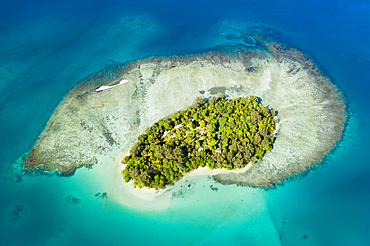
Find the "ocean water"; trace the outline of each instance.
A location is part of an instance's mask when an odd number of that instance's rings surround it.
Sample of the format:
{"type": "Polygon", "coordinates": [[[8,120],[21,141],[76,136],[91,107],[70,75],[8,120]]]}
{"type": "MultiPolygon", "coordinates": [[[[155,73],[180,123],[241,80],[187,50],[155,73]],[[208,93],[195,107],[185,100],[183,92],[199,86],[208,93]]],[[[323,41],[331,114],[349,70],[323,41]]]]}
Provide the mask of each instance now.
{"type": "Polygon", "coordinates": [[[370,50],[367,45],[370,35],[370,3],[366,1],[294,1],[290,0],[240,1],[164,1],[92,1],[0,0],[0,187],[2,192],[0,200],[0,245],[304,245],[370,245],[370,221],[369,142],[370,116],[369,112],[370,50]],[[109,197],[95,196],[109,189],[106,177],[113,167],[107,163],[100,163],[92,169],[79,169],[73,177],[39,175],[33,176],[19,176],[14,164],[30,149],[64,95],[84,78],[117,62],[124,62],[148,56],[193,53],[223,45],[240,43],[239,33],[244,29],[255,26],[275,29],[281,40],[311,55],[320,67],[345,94],[349,117],[342,140],[317,168],[302,176],[296,178],[273,190],[265,190],[216,184],[206,177],[193,180],[192,187],[175,197],[167,209],[159,211],[145,211],[124,206],[109,197]],[[219,187],[217,192],[209,189],[210,184],[219,187]]]}

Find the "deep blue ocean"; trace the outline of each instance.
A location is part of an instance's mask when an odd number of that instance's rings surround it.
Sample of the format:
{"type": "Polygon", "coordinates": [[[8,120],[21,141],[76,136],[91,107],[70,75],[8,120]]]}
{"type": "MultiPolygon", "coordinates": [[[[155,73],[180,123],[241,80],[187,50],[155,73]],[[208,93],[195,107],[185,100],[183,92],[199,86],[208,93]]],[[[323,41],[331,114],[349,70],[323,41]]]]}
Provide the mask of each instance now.
{"type": "Polygon", "coordinates": [[[0,0],[0,236],[0,245],[223,245],[334,245],[370,245],[370,150],[369,146],[370,112],[370,2],[363,0],[314,0],[310,1],[282,0],[212,0],[159,0],[155,1],[85,0],[33,0],[0,0]],[[247,28],[256,26],[271,28],[279,34],[280,40],[308,53],[345,95],[349,117],[342,140],[320,165],[303,177],[298,177],[273,190],[265,190],[215,184],[206,178],[197,180],[192,191],[174,199],[169,209],[158,211],[144,211],[126,207],[108,198],[95,197],[96,192],[104,192],[106,184],[97,178],[105,165],[91,169],[79,169],[73,177],[45,176],[21,176],[14,168],[24,154],[31,148],[55,109],[65,94],[83,79],[117,62],[125,62],[148,56],[194,53],[220,46],[240,42],[237,33],[247,28]],[[210,184],[218,185],[219,191],[215,192],[208,188],[210,184]]]}

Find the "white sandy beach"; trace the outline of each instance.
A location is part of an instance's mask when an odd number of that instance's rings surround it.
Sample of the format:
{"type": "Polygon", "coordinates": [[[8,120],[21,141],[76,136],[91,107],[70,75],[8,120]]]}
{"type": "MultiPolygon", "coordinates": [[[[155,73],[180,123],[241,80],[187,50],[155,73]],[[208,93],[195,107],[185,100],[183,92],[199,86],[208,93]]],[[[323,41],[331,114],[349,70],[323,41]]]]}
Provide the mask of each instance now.
{"type": "Polygon", "coordinates": [[[78,166],[84,166],[115,160],[109,175],[110,189],[109,196],[125,205],[138,208],[149,209],[168,207],[171,201],[171,197],[192,180],[203,176],[216,175],[215,180],[222,183],[267,187],[300,172],[313,165],[332,148],[342,131],[345,117],[344,104],[335,86],[309,66],[299,53],[293,50],[285,57],[283,52],[277,56],[272,53],[258,50],[251,54],[247,53],[236,58],[211,52],[206,54],[185,57],[149,58],[128,64],[127,70],[120,76],[114,79],[114,83],[123,85],[97,92],[95,83],[86,83],[73,89],[57,108],[37,143],[32,150],[31,165],[35,160],[42,164],[45,159],[49,165],[62,171],[78,166]],[[132,184],[125,184],[120,172],[124,167],[120,162],[131,146],[136,142],[139,135],[144,133],[146,128],[159,120],[187,107],[199,96],[207,98],[222,92],[230,98],[254,95],[262,99],[262,104],[278,111],[279,123],[277,137],[271,152],[267,152],[262,160],[243,169],[234,171],[200,168],[190,173],[174,184],[161,191],[145,189],[134,189],[132,184]],[[298,57],[296,61],[290,57],[298,57]]]}
{"type": "MultiPolygon", "coordinates": [[[[197,179],[197,177],[214,175],[224,173],[242,173],[248,170],[253,165],[249,164],[242,169],[233,170],[221,169],[210,170],[208,167],[199,167],[195,170],[190,172],[173,185],[168,186],[162,190],[156,190],[153,188],[134,188],[132,181],[126,184],[120,172],[127,166],[121,163],[123,157],[130,153],[126,150],[120,152],[114,162],[113,173],[111,173],[110,189],[108,191],[109,197],[124,205],[125,206],[137,209],[153,210],[164,209],[168,207],[171,202],[172,194],[187,186],[192,180],[197,179]]],[[[104,162],[110,162],[112,161],[103,157],[100,161],[104,162]]]]}

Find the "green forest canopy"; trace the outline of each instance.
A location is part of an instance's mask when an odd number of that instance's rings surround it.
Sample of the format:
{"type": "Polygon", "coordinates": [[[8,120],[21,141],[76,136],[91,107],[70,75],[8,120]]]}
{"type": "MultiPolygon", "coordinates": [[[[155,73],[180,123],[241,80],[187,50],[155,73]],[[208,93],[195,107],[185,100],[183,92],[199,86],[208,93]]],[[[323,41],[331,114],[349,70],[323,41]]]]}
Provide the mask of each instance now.
{"type": "Polygon", "coordinates": [[[212,97],[206,102],[201,98],[197,98],[191,107],[186,110],[180,111],[167,118],[160,120],[147,129],[145,134],[140,135],[136,144],[130,149],[130,155],[123,158],[122,162],[127,167],[121,172],[126,182],[133,180],[134,186],[160,189],[165,187],[165,185],[178,180],[186,173],[197,168],[206,166],[211,169],[220,168],[225,168],[229,170],[243,168],[249,163],[261,160],[266,151],[270,151],[273,145],[275,125],[278,121],[275,115],[275,111],[263,106],[255,96],[226,99],[222,96],[212,97]]]}

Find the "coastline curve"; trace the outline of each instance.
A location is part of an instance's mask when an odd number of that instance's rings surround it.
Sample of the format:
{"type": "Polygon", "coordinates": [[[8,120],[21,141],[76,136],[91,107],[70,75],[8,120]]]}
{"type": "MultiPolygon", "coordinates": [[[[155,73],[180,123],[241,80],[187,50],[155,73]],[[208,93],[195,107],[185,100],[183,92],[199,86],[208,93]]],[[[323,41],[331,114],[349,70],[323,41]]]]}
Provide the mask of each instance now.
{"type": "Polygon", "coordinates": [[[193,55],[164,57],[155,57],[134,61],[91,76],[71,90],[57,107],[45,128],[23,163],[25,170],[31,171],[37,169],[48,171],[54,170],[58,173],[65,175],[72,175],[78,167],[96,165],[98,155],[108,155],[120,149],[126,152],[135,143],[137,136],[143,133],[147,127],[157,121],[189,106],[197,96],[208,97],[222,92],[230,98],[252,95],[262,98],[264,103],[277,110],[280,121],[276,139],[273,150],[265,155],[262,161],[255,164],[243,173],[226,173],[213,176],[216,181],[226,184],[246,185],[256,187],[271,187],[285,179],[303,171],[319,162],[333,147],[341,137],[346,119],[345,105],[342,94],[330,80],[322,75],[318,68],[300,52],[291,48],[284,48],[276,43],[263,43],[259,48],[248,48],[241,46],[229,46],[216,51],[193,55]],[[101,86],[107,86],[110,90],[97,91],[101,86]],[[124,80],[128,81],[118,86],[114,86],[124,80]]]}

